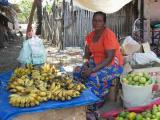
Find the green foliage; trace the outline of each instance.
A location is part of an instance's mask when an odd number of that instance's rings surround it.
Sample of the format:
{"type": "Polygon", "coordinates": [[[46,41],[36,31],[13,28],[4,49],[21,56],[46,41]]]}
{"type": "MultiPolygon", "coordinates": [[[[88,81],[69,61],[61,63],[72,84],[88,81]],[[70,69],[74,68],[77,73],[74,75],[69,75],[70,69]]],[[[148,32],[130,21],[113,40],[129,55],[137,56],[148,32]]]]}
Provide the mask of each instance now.
{"type": "Polygon", "coordinates": [[[24,23],[28,22],[28,20],[32,6],[32,3],[34,3],[30,0],[19,0],[19,3],[18,4],[21,10],[21,13],[18,14],[18,18],[20,23],[24,23]]]}
{"type": "Polygon", "coordinates": [[[52,4],[49,4],[46,0],[46,5],[44,6],[47,12],[50,13],[52,12],[52,4]]]}
{"type": "MultiPolygon", "coordinates": [[[[20,9],[21,9],[21,13],[18,13],[18,18],[20,23],[28,23],[28,20],[32,6],[33,1],[31,0],[19,0],[18,4],[20,9]]],[[[47,12],[50,13],[52,12],[52,4],[47,2],[46,0],[45,6],[44,6],[47,12]]]]}

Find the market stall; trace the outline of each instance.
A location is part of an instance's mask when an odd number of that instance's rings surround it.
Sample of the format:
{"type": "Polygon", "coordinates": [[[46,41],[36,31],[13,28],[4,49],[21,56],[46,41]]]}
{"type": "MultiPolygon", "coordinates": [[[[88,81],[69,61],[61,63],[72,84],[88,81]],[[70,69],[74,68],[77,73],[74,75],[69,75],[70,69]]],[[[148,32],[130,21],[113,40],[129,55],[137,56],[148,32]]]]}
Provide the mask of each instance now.
{"type": "Polygon", "coordinates": [[[50,100],[46,102],[41,102],[39,105],[31,107],[17,107],[12,105],[14,104],[10,104],[12,102],[8,99],[11,94],[6,88],[7,88],[7,84],[9,79],[10,79],[13,74],[13,71],[8,71],[10,72],[1,73],[0,76],[1,83],[0,96],[0,116],[1,120],[9,120],[14,119],[18,120],[23,119],[31,119],[38,120],[44,118],[44,116],[47,116],[47,120],[50,119],[55,120],[60,119],[64,119],[64,117],[65,115],[67,120],[76,119],[84,120],[86,116],[85,115],[86,110],[85,107],[90,104],[92,104],[100,100],[88,89],[84,90],[79,97],[76,97],[70,100],[61,101],[59,100],[50,100]],[[69,114],[71,115],[66,115],[69,114]]]}
{"type": "Polygon", "coordinates": [[[159,68],[160,60],[158,56],[151,50],[149,43],[142,43],[142,44],[137,42],[130,36],[128,36],[124,41],[123,40],[122,49],[125,61],[123,74],[122,74],[121,78],[120,83],[122,86],[121,98],[123,102],[123,107],[120,109],[113,109],[105,112],[101,114],[102,117],[106,119],[110,119],[110,118],[118,120],[146,120],[150,120],[154,119],[159,120],[160,118],[158,114],[159,114],[159,109],[160,93],[159,95],[160,87],[160,66],[159,68]]]}

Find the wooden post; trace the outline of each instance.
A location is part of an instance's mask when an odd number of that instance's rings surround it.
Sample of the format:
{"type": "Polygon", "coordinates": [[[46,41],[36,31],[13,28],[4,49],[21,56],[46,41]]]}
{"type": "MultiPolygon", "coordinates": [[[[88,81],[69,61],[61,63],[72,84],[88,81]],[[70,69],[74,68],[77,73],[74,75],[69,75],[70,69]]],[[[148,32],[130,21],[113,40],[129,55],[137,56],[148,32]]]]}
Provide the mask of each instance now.
{"type": "Polygon", "coordinates": [[[150,0],[144,0],[144,19],[145,17],[144,24],[144,42],[148,42],[151,43],[151,27],[150,23],[151,19],[150,14],[151,4],[150,0]]]}
{"type": "Polygon", "coordinates": [[[63,0],[63,1],[62,5],[63,3],[62,8],[62,13],[61,26],[61,35],[60,42],[61,40],[60,45],[60,49],[64,50],[62,49],[64,49],[64,45],[63,42],[65,38],[64,37],[64,16],[65,12],[64,14],[65,10],[65,0],[63,0]]]}
{"type": "MultiPolygon", "coordinates": [[[[140,9],[140,19],[141,17],[140,22],[140,36],[142,39],[143,41],[144,37],[144,32],[143,34],[144,30],[144,0],[141,0],[140,9]]],[[[142,40],[141,42],[143,42],[142,40]]]]}

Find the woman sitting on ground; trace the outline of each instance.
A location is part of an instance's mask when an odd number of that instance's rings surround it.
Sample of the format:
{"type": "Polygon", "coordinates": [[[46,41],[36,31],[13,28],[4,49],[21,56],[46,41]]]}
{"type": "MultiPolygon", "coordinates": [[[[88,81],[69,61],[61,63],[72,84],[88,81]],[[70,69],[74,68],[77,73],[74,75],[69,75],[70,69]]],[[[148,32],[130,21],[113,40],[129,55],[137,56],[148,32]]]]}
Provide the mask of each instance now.
{"type": "Polygon", "coordinates": [[[73,75],[75,80],[82,82],[85,82],[85,85],[92,90],[95,95],[103,99],[109,91],[110,86],[113,79],[117,77],[119,77],[123,70],[122,66],[123,64],[123,60],[122,55],[120,51],[120,46],[115,35],[110,29],[105,26],[106,22],[106,14],[102,12],[99,11],[94,13],[92,21],[93,27],[94,30],[87,35],[85,41],[85,53],[84,58],[86,61],[84,65],[82,67],[78,66],[74,69],[73,75]]]}

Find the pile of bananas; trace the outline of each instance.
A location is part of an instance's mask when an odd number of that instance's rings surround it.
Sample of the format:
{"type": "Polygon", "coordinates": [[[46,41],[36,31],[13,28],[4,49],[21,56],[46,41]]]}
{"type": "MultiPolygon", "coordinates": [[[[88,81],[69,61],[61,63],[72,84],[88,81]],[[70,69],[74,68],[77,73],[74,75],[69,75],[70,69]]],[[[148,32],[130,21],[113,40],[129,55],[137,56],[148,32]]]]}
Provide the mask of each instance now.
{"type": "Polygon", "coordinates": [[[38,105],[42,102],[50,100],[61,100],[59,101],[71,100],[72,98],[80,96],[81,92],[85,89],[85,85],[84,85],[81,83],[76,83],[66,74],[62,74],[55,69],[55,67],[45,63],[41,68],[35,68],[31,65],[27,65],[25,68],[19,68],[15,69],[14,73],[8,83],[8,90],[12,93],[9,97],[9,101],[11,105],[18,107],[30,107],[38,105]]]}
{"type": "Polygon", "coordinates": [[[37,96],[37,94],[33,93],[27,93],[29,94],[24,95],[26,94],[11,94],[10,97],[10,104],[14,105],[12,106],[21,107],[29,107],[37,105],[39,105],[40,101],[38,101],[37,96]]]}
{"type": "Polygon", "coordinates": [[[80,96],[80,94],[85,88],[85,86],[83,84],[79,83],[80,84],[72,83],[72,80],[68,79],[67,81],[66,79],[66,84],[63,82],[53,82],[50,87],[49,90],[50,88],[51,94],[51,99],[54,100],[62,100],[60,101],[69,100],[73,98],[71,97],[76,97],[80,96]]]}

